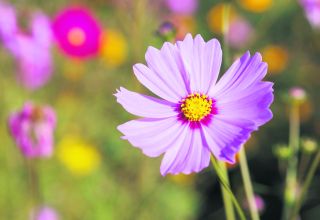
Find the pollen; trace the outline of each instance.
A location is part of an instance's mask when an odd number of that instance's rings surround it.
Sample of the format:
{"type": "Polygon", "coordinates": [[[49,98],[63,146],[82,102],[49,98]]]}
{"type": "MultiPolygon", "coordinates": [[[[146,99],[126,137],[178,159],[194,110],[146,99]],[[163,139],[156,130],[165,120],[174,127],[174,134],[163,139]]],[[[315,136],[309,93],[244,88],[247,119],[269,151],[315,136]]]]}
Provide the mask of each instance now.
{"type": "Polygon", "coordinates": [[[196,122],[200,121],[210,114],[212,109],[212,99],[210,98],[206,95],[198,93],[189,94],[186,98],[182,99],[180,107],[181,107],[181,111],[185,117],[185,118],[189,120],[189,121],[196,122]]]}

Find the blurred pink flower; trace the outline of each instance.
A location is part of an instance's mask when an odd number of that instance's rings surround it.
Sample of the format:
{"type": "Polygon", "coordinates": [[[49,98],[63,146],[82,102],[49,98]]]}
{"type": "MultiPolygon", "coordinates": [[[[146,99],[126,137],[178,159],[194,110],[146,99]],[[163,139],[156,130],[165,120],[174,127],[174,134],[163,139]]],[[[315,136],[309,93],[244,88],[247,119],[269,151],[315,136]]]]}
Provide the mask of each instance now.
{"type": "Polygon", "coordinates": [[[86,8],[80,7],[71,7],[63,10],[57,15],[53,24],[53,30],[57,41],[61,49],[68,55],[73,57],[82,58],[86,58],[97,54],[99,50],[100,43],[100,39],[102,32],[100,26],[97,21],[86,8]]]}
{"type": "Polygon", "coordinates": [[[45,15],[39,12],[33,14],[31,24],[31,36],[21,32],[16,22],[16,14],[15,10],[11,5],[2,3],[0,1],[0,38],[2,41],[5,48],[13,55],[16,60],[18,69],[17,79],[25,87],[32,90],[40,87],[47,83],[51,76],[52,72],[52,61],[50,48],[52,43],[52,34],[50,21],[45,15]]]}
{"type": "Polygon", "coordinates": [[[252,38],[254,34],[253,28],[249,22],[242,18],[236,18],[230,23],[229,30],[227,36],[227,40],[231,47],[236,48],[241,48],[245,47],[249,43],[252,38]]]}
{"type": "Polygon", "coordinates": [[[18,29],[16,19],[16,14],[15,10],[11,5],[4,3],[0,1],[0,39],[3,43],[6,48],[8,49],[9,44],[10,46],[10,42],[14,37],[14,36],[18,31],[18,29]]]}
{"type": "Polygon", "coordinates": [[[304,89],[300,87],[294,87],[289,90],[289,94],[292,98],[299,99],[305,99],[306,97],[306,93],[304,89]]]}
{"type": "Polygon", "coordinates": [[[55,210],[53,208],[45,206],[44,206],[40,208],[36,213],[32,214],[30,220],[59,220],[59,217],[55,210]]]}
{"type": "Polygon", "coordinates": [[[38,157],[48,157],[52,155],[53,149],[53,134],[56,124],[56,118],[54,110],[48,106],[37,106],[27,101],[20,112],[16,112],[11,114],[9,118],[9,130],[17,145],[20,149],[25,157],[31,158],[38,157]]]}
{"type": "Polygon", "coordinates": [[[316,28],[320,28],[320,0],[300,0],[300,2],[302,6],[303,7],[307,18],[312,26],[316,28]]]}
{"type": "Polygon", "coordinates": [[[187,15],[192,14],[197,10],[198,6],[198,0],[165,0],[165,2],[167,6],[172,12],[181,14],[185,14],[187,15]]]}
{"type": "MultiPolygon", "coordinates": [[[[261,213],[265,210],[265,203],[263,199],[260,195],[256,194],[254,196],[254,201],[255,201],[258,212],[261,213]]],[[[249,209],[249,205],[247,201],[248,200],[245,200],[243,205],[245,209],[249,209]]]]}
{"type": "Polygon", "coordinates": [[[32,90],[37,89],[41,87],[48,82],[51,77],[52,73],[52,61],[51,52],[52,36],[51,25],[49,19],[43,14],[38,12],[33,15],[31,25],[31,35],[27,35],[23,33],[17,33],[11,41],[9,49],[16,59],[18,66],[18,73],[17,78],[20,83],[25,87],[32,90]]]}

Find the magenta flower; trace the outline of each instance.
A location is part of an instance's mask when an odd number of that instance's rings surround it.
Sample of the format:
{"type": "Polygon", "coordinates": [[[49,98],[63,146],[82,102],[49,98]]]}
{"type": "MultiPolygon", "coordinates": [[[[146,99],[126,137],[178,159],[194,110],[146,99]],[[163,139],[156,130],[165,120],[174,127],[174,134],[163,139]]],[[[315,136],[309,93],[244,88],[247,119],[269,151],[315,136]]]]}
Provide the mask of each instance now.
{"type": "Polygon", "coordinates": [[[222,59],[222,51],[219,43],[215,38],[206,43],[199,34],[193,39],[189,33],[183,41],[178,41],[175,45],[166,42],[160,50],[149,47],[145,56],[147,65],[139,64],[134,65],[133,70],[138,80],[161,99],[140,94],[120,88],[115,95],[119,103],[129,112],[143,118],[130,121],[117,127],[124,134],[123,138],[129,141],[133,146],[141,149],[146,156],[156,157],[164,153],[160,169],[161,175],[198,172],[209,165],[211,153],[220,160],[230,163],[235,163],[235,155],[239,150],[242,144],[250,137],[250,133],[273,117],[269,107],[273,100],[273,83],[262,81],[267,72],[267,64],[262,61],[259,52],[252,57],[248,51],[239,59],[235,61],[222,77],[217,82],[222,59]]]}
{"type": "Polygon", "coordinates": [[[45,106],[44,107],[36,106],[29,102],[27,102],[24,106],[20,112],[16,112],[11,114],[9,118],[9,130],[17,145],[25,156],[29,158],[40,157],[48,157],[52,155],[53,149],[53,134],[56,124],[56,118],[55,113],[51,107],[45,106]]]}
{"type": "Polygon", "coordinates": [[[100,37],[102,32],[99,24],[87,9],[78,7],[70,7],[72,8],[67,8],[58,14],[54,22],[53,27],[54,33],[57,41],[61,49],[68,55],[79,58],[86,58],[97,54],[99,50],[100,41],[100,37]]]}
{"type": "Polygon", "coordinates": [[[165,0],[165,2],[167,6],[172,12],[180,14],[185,14],[187,15],[192,14],[197,10],[198,4],[198,0],[165,0]]]}
{"type": "Polygon", "coordinates": [[[303,7],[307,18],[312,26],[316,28],[320,28],[320,1],[318,0],[300,0],[300,2],[303,7]]]}

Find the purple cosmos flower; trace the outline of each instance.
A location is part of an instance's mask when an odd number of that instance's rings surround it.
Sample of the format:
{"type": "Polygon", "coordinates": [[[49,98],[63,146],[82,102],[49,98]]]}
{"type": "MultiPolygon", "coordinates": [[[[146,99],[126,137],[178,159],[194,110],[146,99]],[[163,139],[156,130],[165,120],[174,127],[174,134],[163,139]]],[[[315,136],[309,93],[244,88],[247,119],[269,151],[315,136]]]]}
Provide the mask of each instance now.
{"type": "Polygon", "coordinates": [[[38,157],[48,157],[52,155],[53,149],[53,134],[56,124],[56,117],[53,109],[47,106],[42,107],[36,106],[29,102],[27,102],[24,106],[20,112],[16,112],[11,114],[9,118],[9,126],[10,132],[14,139],[17,145],[20,149],[24,156],[31,158],[38,157]]]}
{"type": "Polygon", "coordinates": [[[165,0],[165,2],[168,7],[172,12],[182,14],[192,14],[197,10],[198,4],[198,0],[165,0]]]}
{"type": "Polygon", "coordinates": [[[100,37],[102,32],[99,24],[87,9],[78,7],[70,7],[72,8],[67,8],[58,14],[54,22],[53,27],[54,33],[60,47],[66,54],[73,57],[82,58],[86,58],[97,54],[99,50],[100,41],[100,37]]]}
{"type": "Polygon", "coordinates": [[[318,0],[300,0],[300,2],[303,7],[307,18],[312,26],[316,28],[320,28],[320,1],[318,0]]]}
{"type": "Polygon", "coordinates": [[[273,100],[273,83],[262,81],[267,72],[267,64],[262,61],[259,52],[252,56],[247,52],[239,59],[235,61],[222,77],[217,82],[222,59],[222,51],[219,43],[215,38],[206,43],[199,34],[193,39],[189,33],[183,41],[177,41],[175,45],[166,42],[160,50],[149,47],[145,56],[147,65],[139,64],[134,65],[133,70],[138,80],[161,99],[140,94],[121,88],[115,95],[119,103],[129,112],[143,118],[130,121],[119,126],[118,129],[124,134],[123,138],[129,141],[133,146],[141,149],[147,156],[156,157],[164,153],[160,170],[162,175],[184,173],[198,172],[209,165],[211,152],[218,159],[231,163],[235,163],[235,155],[243,143],[250,137],[250,133],[273,117],[269,107],[273,100]]]}

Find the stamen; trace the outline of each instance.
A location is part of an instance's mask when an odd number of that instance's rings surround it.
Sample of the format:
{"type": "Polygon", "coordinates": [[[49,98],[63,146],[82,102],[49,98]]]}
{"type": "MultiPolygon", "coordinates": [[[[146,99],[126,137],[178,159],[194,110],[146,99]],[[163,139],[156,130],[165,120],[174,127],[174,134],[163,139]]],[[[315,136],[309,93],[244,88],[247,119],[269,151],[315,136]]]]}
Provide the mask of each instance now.
{"type": "Polygon", "coordinates": [[[208,95],[198,93],[189,94],[186,98],[181,100],[181,106],[180,104],[181,111],[187,120],[194,122],[200,121],[210,114],[212,109],[212,103],[213,103],[212,99],[207,96],[208,95]]]}

